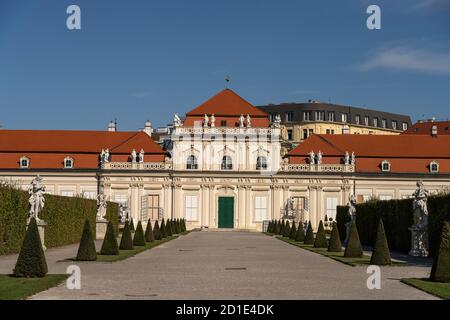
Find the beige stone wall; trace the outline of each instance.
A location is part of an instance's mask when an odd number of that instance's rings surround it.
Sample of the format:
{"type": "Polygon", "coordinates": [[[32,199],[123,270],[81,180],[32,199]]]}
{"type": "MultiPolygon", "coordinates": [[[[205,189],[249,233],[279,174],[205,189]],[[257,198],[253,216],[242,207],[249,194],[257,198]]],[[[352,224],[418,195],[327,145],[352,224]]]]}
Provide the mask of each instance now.
{"type": "MultiPolygon", "coordinates": [[[[288,136],[287,130],[292,130],[293,136],[293,142],[301,142],[303,139],[303,130],[308,130],[308,132],[311,128],[314,132],[314,134],[326,134],[328,130],[334,130],[334,134],[342,134],[343,129],[345,124],[342,124],[334,122],[325,122],[320,122],[294,123],[285,123],[282,129],[282,135],[283,139],[287,140],[288,136]]],[[[350,130],[350,134],[384,134],[393,135],[400,134],[402,131],[396,131],[389,129],[377,128],[373,127],[359,126],[352,124],[347,124],[350,130]]]]}
{"type": "MultiPolygon", "coordinates": [[[[273,176],[266,176],[255,173],[191,172],[162,172],[117,170],[102,174],[108,200],[115,201],[116,197],[128,200],[131,215],[136,223],[140,219],[146,220],[143,216],[142,198],[151,195],[157,195],[165,218],[186,218],[186,196],[193,196],[198,199],[197,214],[194,219],[188,219],[187,228],[196,228],[206,226],[210,228],[218,228],[218,200],[220,196],[234,196],[234,225],[236,229],[251,230],[262,230],[262,221],[256,221],[256,197],[267,199],[267,213],[265,220],[278,219],[289,198],[304,199],[304,219],[310,220],[315,229],[324,217],[332,213],[331,205],[345,205],[353,191],[360,202],[373,197],[384,199],[398,199],[409,197],[415,189],[416,180],[422,179],[427,189],[434,192],[450,187],[450,177],[434,175],[382,177],[374,175],[366,176],[353,176],[340,173],[328,174],[316,174],[279,172],[273,176]]],[[[74,195],[86,190],[97,191],[97,173],[67,172],[43,172],[38,173],[43,177],[48,193],[60,194],[64,191],[72,190],[74,195]]],[[[19,187],[26,189],[37,172],[0,172],[1,179],[13,181],[19,187]]]]}

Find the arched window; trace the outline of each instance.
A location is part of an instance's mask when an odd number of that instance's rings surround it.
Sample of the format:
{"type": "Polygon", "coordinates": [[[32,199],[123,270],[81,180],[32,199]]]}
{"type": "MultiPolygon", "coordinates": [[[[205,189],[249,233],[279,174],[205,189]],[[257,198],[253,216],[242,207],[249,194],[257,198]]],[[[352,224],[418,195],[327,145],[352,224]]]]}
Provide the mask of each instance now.
{"type": "Polygon", "coordinates": [[[198,165],[196,156],[192,155],[190,155],[187,159],[186,165],[186,169],[198,169],[198,165]]]}
{"type": "Polygon", "coordinates": [[[72,158],[68,157],[67,156],[64,160],[64,168],[69,168],[67,169],[73,168],[74,164],[74,160],[72,158]]]}
{"type": "Polygon", "coordinates": [[[385,160],[381,162],[381,168],[382,172],[390,172],[391,168],[391,165],[389,161],[385,160]]]}
{"type": "Polygon", "coordinates": [[[20,160],[20,168],[28,168],[29,166],[30,161],[29,158],[28,158],[24,156],[25,157],[21,157],[20,160]]]}
{"type": "Polygon", "coordinates": [[[256,170],[266,170],[267,168],[267,161],[266,157],[262,156],[258,156],[256,162],[256,170]]]}
{"type": "Polygon", "coordinates": [[[222,159],[221,169],[224,170],[232,170],[233,166],[232,164],[232,160],[230,156],[224,156],[222,159]]]}
{"type": "Polygon", "coordinates": [[[432,173],[438,173],[439,171],[439,165],[436,161],[432,161],[429,166],[431,174],[432,173]]]}

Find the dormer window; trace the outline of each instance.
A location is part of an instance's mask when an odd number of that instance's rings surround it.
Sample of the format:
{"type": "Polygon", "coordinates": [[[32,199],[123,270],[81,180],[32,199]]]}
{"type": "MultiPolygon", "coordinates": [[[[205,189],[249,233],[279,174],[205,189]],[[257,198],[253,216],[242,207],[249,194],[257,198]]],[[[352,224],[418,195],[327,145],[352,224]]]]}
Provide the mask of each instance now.
{"type": "Polygon", "coordinates": [[[382,172],[390,172],[391,168],[391,165],[389,161],[385,160],[381,163],[381,168],[382,172]]]}
{"type": "Polygon", "coordinates": [[[436,161],[432,161],[429,166],[430,172],[431,173],[438,173],[439,171],[439,165],[436,161]]]}
{"type": "Polygon", "coordinates": [[[29,168],[30,161],[29,158],[25,157],[21,157],[19,163],[20,161],[20,168],[29,168]]]}
{"type": "Polygon", "coordinates": [[[74,160],[72,158],[68,157],[64,159],[64,168],[69,169],[73,168],[74,160]]]}
{"type": "Polygon", "coordinates": [[[256,170],[267,170],[267,161],[266,157],[262,156],[258,156],[256,162],[256,170]]]}

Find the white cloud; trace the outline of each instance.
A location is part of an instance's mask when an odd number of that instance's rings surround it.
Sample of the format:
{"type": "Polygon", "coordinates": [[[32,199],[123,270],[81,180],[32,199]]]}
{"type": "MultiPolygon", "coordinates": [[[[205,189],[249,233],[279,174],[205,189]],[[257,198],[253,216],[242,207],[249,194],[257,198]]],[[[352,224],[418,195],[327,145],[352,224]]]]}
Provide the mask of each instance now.
{"type": "Polygon", "coordinates": [[[442,53],[434,51],[430,49],[418,49],[405,46],[394,46],[392,47],[386,47],[378,51],[368,59],[365,63],[361,65],[361,69],[366,71],[381,68],[416,71],[417,72],[432,74],[450,75],[450,53],[442,53]]]}

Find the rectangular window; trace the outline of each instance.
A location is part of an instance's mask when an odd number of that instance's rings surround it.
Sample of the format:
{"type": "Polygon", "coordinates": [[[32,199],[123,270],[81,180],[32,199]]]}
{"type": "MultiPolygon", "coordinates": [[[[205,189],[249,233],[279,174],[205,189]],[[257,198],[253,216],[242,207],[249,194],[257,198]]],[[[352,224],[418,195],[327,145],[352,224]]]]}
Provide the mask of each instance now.
{"type": "Polygon", "coordinates": [[[287,139],[290,141],[294,140],[293,139],[293,131],[291,130],[287,130],[287,139]]]}
{"type": "Polygon", "coordinates": [[[255,199],[255,221],[262,222],[260,221],[267,220],[267,197],[263,196],[256,196],[255,199]]]}
{"type": "Polygon", "coordinates": [[[324,121],[324,112],[320,111],[316,111],[315,114],[315,120],[318,121],[324,121]]]}
{"type": "Polygon", "coordinates": [[[408,129],[408,123],[404,122],[403,123],[403,129],[404,131],[408,129]]]}
{"type": "Polygon", "coordinates": [[[369,118],[370,117],[366,116],[364,118],[364,124],[365,126],[369,126],[369,118]]]}
{"type": "Polygon", "coordinates": [[[286,121],[288,122],[292,122],[294,117],[294,113],[292,112],[287,112],[286,115],[286,121]]]}
{"type": "Polygon", "coordinates": [[[341,122],[347,123],[348,119],[348,115],[346,113],[342,113],[344,114],[341,114],[341,122]]]}
{"type": "Polygon", "coordinates": [[[86,199],[96,199],[96,193],[95,191],[87,190],[83,190],[82,193],[82,197],[86,199]]]}
{"type": "Polygon", "coordinates": [[[397,121],[393,120],[392,123],[392,128],[393,130],[397,130],[397,121]]]}
{"type": "Polygon", "coordinates": [[[185,217],[187,221],[197,221],[198,219],[198,196],[189,195],[185,197],[185,217]]]}
{"type": "Polygon", "coordinates": [[[303,129],[303,140],[307,139],[308,137],[308,129],[303,129]]]}
{"type": "Polygon", "coordinates": [[[355,118],[355,123],[358,125],[360,125],[360,115],[356,115],[355,118]]]}
{"type": "Polygon", "coordinates": [[[378,127],[378,118],[373,118],[373,125],[374,127],[378,127]]]}
{"type": "Polygon", "coordinates": [[[328,113],[328,121],[333,122],[335,121],[335,116],[334,112],[330,111],[328,113]]]}
{"type": "Polygon", "coordinates": [[[326,129],[326,134],[334,134],[335,132],[335,130],[333,129],[326,129]]]}
{"type": "Polygon", "coordinates": [[[62,190],[61,192],[61,196],[72,197],[74,196],[74,191],[70,190],[62,190]]]}
{"type": "Polygon", "coordinates": [[[382,119],[382,128],[386,128],[387,123],[386,119],[382,119]]]}
{"type": "Polygon", "coordinates": [[[334,220],[336,219],[336,215],[338,202],[338,198],[336,197],[329,197],[327,198],[326,199],[326,214],[328,219],[331,218],[334,220]]]}
{"type": "Polygon", "coordinates": [[[306,121],[310,121],[310,112],[305,111],[304,113],[303,111],[303,120],[306,121]]]}
{"type": "Polygon", "coordinates": [[[160,215],[160,207],[161,209],[159,195],[155,194],[156,195],[148,195],[148,218],[153,219],[151,220],[156,220],[161,218],[160,215]]]}

